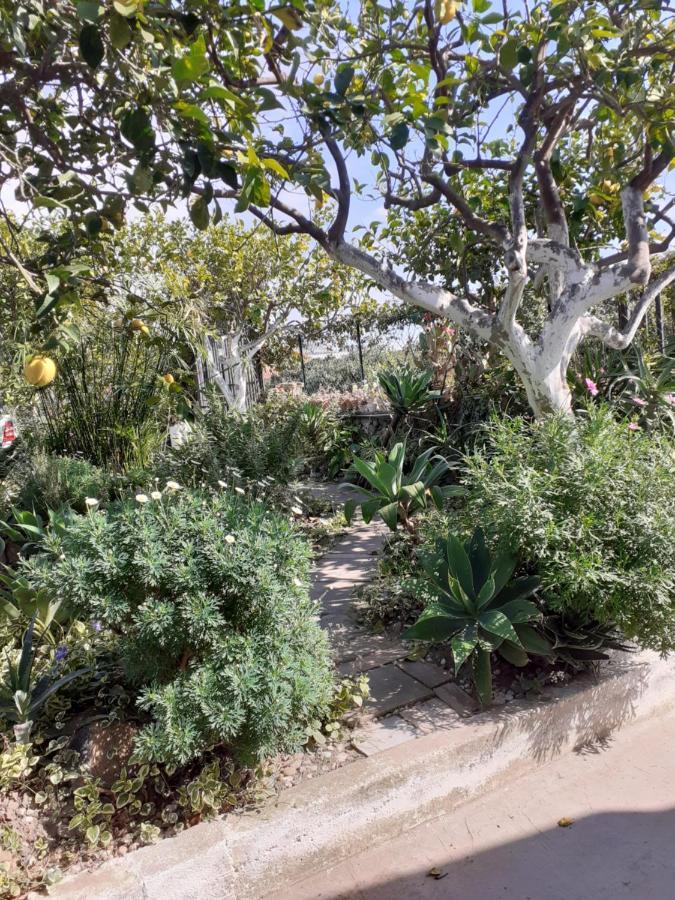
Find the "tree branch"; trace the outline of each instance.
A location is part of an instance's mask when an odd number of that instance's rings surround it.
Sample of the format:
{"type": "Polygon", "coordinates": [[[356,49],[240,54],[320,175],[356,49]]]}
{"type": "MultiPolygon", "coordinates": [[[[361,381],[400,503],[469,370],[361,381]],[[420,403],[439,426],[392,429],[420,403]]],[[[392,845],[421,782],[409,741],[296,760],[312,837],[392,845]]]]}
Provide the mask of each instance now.
{"type": "Polygon", "coordinates": [[[349,243],[343,241],[336,244],[329,244],[327,251],[337,261],[357,269],[394,295],[407,302],[444,317],[464,327],[476,337],[491,341],[496,324],[495,316],[442,288],[427,281],[407,281],[390,268],[385,267],[369,254],[349,243]]]}
{"type": "Polygon", "coordinates": [[[649,308],[661,291],[665,289],[671,282],[675,281],[675,265],[663,273],[646,288],[630,314],[628,322],[624,331],[619,330],[595,316],[584,316],[580,322],[581,331],[583,336],[592,336],[601,339],[606,346],[620,350],[626,349],[632,341],[649,308]]]}
{"type": "Polygon", "coordinates": [[[438,190],[460,214],[468,226],[503,247],[509,236],[507,228],[503,224],[490,222],[476,215],[464,197],[458,193],[437,173],[429,173],[423,176],[423,180],[438,190]]]}

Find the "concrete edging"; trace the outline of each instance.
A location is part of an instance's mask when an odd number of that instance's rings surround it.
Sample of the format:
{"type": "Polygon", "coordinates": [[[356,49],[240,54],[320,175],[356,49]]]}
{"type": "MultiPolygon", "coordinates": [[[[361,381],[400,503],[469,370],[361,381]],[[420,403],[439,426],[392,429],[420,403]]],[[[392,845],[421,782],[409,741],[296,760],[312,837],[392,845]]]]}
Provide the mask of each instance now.
{"type": "Polygon", "coordinates": [[[553,689],[547,702],[514,701],[505,708],[487,711],[444,731],[437,731],[283,791],[270,806],[199,825],[172,838],[110,862],[95,871],[78,874],[50,890],[50,896],[74,900],[256,900],[295,883],[318,869],[331,866],[368,846],[382,842],[450,810],[498,785],[562,754],[604,741],[622,726],[675,707],[675,659],[664,660],[649,651],[633,655],[618,654],[597,682],[589,675],[578,678],[573,685],[553,689]]]}

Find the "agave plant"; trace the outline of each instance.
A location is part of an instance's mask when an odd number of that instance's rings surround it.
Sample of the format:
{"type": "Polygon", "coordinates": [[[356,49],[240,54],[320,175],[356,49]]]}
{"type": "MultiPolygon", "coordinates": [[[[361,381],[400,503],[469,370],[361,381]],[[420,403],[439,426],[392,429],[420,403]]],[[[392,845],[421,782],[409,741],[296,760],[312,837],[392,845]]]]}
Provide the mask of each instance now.
{"type": "Polygon", "coordinates": [[[439,642],[449,639],[457,673],[467,661],[471,664],[473,680],[478,698],[483,706],[489,705],[492,698],[491,654],[495,651],[512,664],[523,667],[528,661],[528,654],[550,656],[552,652],[551,644],[532,627],[532,623],[541,621],[542,615],[536,604],[529,599],[540,584],[535,576],[513,579],[517,559],[507,551],[493,558],[487,547],[482,529],[477,528],[471,538],[463,543],[453,533],[439,542],[436,554],[428,557],[422,563],[436,595],[436,600],[426,608],[415,624],[403,634],[403,639],[439,642]]]}
{"type": "Polygon", "coordinates": [[[388,454],[376,450],[374,460],[370,461],[359,458],[354,459],[353,466],[372,489],[366,491],[354,485],[344,485],[359,492],[359,497],[347,501],[344,508],[345,517],[349,523],[359,505],[365,522],[370,522],[377,512],[388,527],[394,532],[399,522],[409,531],[414,531],[410,518],[414,512],[428,507],[430,502],[440,509],[447,498],[465,493],[462,486],[438,484],[451,467],[446,460],[430,449],[417,456],[409,473],[404,473],[405,443],[397,443],[388,454]]]}
{"type": "Polygon", "coordinates": [[[603,624],[593,620],[585,620],[568,613],[546,615],[543,621],[543,633],[551,643],[555,657],[575,669],[581,669],[588,662],[607,660],[609,657],[605,650],[612,649],[626,652],[635,649],[624,642],[623,636],[613,624],[603,624]]]}
{"type": "Polygon", "coordinates": [[[33,636],[35,621],[35,615],[23,637],[21,654],[17,665],[8,660],[8,668],[5,680],[0,685],[0,715],[13,724],[17,743],[28,744],[34,718],[49,697],[73,680],[90,670],[84,668],[78,669],[56,679],[54,672],[49,672],[34,683],[32,679],[32,672],[34,661],[33,636]]]}
{"type": "Polygon", "coordinates": [[[429,371],[415,372],[409,369],[379,373],[378,380],[393,410],[394,416],[382,441],[386,445],[395,433],[397,428],[406,416],[413,412],[421,410],[431,401],[440,397],[440,392],[429,389],[434,375],[429,371]]]}
{"type": "Polygon", "coordinates": [[[402,417],[427,405],[430,401],[439,397],[441,393],[430,389],[432,378],[432,373],[425,371],[417,373],[409,369],[402,369],[398,371],[381,372],[378,378],[379,382],[389,401],[395,413],[402,417]]]}

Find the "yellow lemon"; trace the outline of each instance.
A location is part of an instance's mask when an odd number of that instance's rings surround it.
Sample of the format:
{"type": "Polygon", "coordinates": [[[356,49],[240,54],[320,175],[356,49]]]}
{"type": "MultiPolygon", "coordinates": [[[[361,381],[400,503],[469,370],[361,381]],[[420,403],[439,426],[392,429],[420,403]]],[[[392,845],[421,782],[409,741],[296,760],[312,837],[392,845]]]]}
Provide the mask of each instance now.
{"type": "Polygon", "coordinates": [[[146,327],[141,319],[135,318],[131,320],[130,325],[131,329],[137,331],[142,331],[146,327]]]}
{"type": "Polygon", "coordinates": [[[454,0],[437,0],[436,5],[436,17],[441,24],[447,24],[455,18],[457,10],[457,6],[454,0]]]}
{"type": "Polygon", "coordinates": [[[324,75],[321,73],[316,73],[313,77],[314,84],[318,86],[322,85],[324,81],[324,75]]]}
{"type": "Polygon", "coordinates": [[[38,387],[44,387],[50,384],[54,379],[56,375],[56,364],[51,358],[40,355],[36,355],[27,363],[24,369],[24,376],[27,382],[32,385],[38,387]]]}
{"type": "Polygon", "coordinates": [[[168,373],[162,376],[162,377],[164,381],[168,384],[173,384],[175,381],[173,374],[168,373]]]}
{"type": "Polygon", "coordinates": [[[140,331],[143,335],[148,336],[150,335],[150,329],[144,324],[141,325],[140,331]]]}
{"type": "Polygon", "coordinates": [[[289,31],[300,30],[303,26],[303,22],[297,10],[292,7],[287,7],[278,9],[272,11],[272,15],[276,16],[289,31]]]}

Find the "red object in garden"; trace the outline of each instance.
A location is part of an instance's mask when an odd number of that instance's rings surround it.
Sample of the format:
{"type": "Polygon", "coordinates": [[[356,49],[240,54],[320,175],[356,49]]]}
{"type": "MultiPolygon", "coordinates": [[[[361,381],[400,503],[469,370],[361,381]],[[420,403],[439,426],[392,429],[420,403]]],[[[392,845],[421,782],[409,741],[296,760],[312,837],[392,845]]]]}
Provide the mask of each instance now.
{"type": "Polygon", "coordinates": [[[13,421],[10,419],[6,419],[2,426],[2,435],[1,446],[3,450],[8,447],[13,443],[16,438],[16,434],[13,421]]]}

